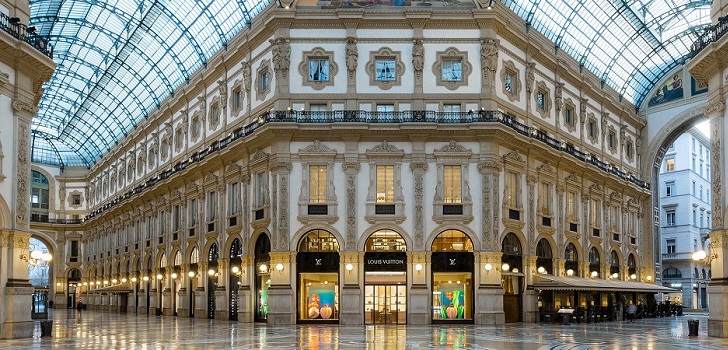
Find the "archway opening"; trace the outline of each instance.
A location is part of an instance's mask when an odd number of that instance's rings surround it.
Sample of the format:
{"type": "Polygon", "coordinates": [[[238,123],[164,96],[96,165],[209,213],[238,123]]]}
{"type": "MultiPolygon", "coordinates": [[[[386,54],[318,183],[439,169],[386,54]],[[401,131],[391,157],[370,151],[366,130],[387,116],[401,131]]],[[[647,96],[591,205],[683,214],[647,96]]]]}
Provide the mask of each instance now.
{"type": "Polygon", "coordinates": [[[433,323],[458,321],[473,322],[474,290],[473,278],[474,274],[474,260],[472,240],[463,232],[458,230],[447,230],[440,233],[434,240],[432,244],[431,266],[432,280],[432,302],[433,312],[432,319],[433,323]]]}
{"type": "Polygon", "coordinates": [[[257,239],[254,252],[255,256],[255,271],[256,277],[255,281],[256,301],[256,311],[253,319],[257,322],[264,322],[267,320],[268,308],[268,289],[270,286],[270,259],[271,243],[267,234],[263,233],[257,239]]]}
{"type": "Polygon", "coordinates": [[[332,233],[324,230],[316,229],[306,233],[299,242],[296,258],[298,288],[297,292],[298,308],[298,321],[323,323],[330,322],[339,322],[339,271],[340,267],[339,246],[337,239],[332,233]]]}
{"type": "Polygon", "coordinates": [[[374,232],[366,241],[364,258],[365,310],[365,324],[406,324],[407,288],[407,244],[400,234],[394,231],[385,229],[374,232]]]}
{"type": "Polygon", "coordinates": [[[520,241],[514,233],[510,232],[505,235],[502,244],[502,263],[501,267],[502,277],[502,286],[504,291],[503,302],[506,323],[518,322],[522,322],[522,288],[524,285],[524,276],[522,266],[522,246],[520,241]]]}
{"type": "Polygon", "coordinates": [[[238,293],[241,282],[240,280],[242,272],[241,268],[242,258],[242,245],[240,239],[235,238],[231,244],[229,253],[230,265],[229,281],[228,286],[229,293],[228,297],[229,305],[229,320],[236,321],[238,320],[239,303],[238,297],[238,293]]]}

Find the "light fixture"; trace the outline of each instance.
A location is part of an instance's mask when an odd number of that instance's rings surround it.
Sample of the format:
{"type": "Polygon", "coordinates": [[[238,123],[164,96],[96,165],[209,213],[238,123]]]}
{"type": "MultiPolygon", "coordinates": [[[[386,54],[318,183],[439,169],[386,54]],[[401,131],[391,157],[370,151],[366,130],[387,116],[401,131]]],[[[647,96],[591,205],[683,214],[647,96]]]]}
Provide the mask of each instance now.
{"type": "Polygon", "coordinates": [[[108,280],[104,280],[103,283],[104,285],[108,285],[109,283],[109,281],[108,280]]]}
{"type": "Polygon", "coordinates": [[[574,271],[573,269],[569,269],[566,271],[567,275],[568,276],[572,276],[574,275],[574,271]]]}
{"type": "Polygon", "coordinates": [[[115,284],[119,281],[117,279],[113,279],[112,278],[111,283],[115,284]]]}
{"type": "Polygon", "coordinates": [[[265,264],[261,264],[259,267],[260,272],[262,273],[266,273],[268,269],[268,266],[265,264]]]}
{"type": "Polygon", "coordinates": [[[489,2],[486,8],[489,10],[491,10],[493,8],[494,2],[496,0],[489,0],[489,2]]]}
{"type": "Polygon", "coordinates": [[[591,271],[591,276],[592,278],[596,278],[598,274],[598,272],[596,271],[591,271]]]}
{"type": "Polygon", "coordinates": [[[488,263],[486,263],[484,267],[487,273],[489,274],[489,273],[492,269],[492,264],[488,263]]]}
{"type": "Polygon", "coordinates": [[[131,280],[131,282],[136,283],[138,281],[137,277],[132,277],[131,280]]]}
{"type": "Polygon", "coordinates": [[[61,282],[57,282],[56,285],[56,286],[60,287],[61,286],[61,282]]]}
{"type": "Polygon", "coordinates": [[[419,264],[419,263],[415,265],[415,269],[418,273],[419,274],[423,268],[422,264],[419,264]]]}
{"type": "Polygon", "coordinates": [[[345,267],[349,274],[351,274],[351,272],[353,269],[354,268],[352,264],[351,263],[347,263],[345,267]]]}
{"type": "Polygon", "coordinates": [[[653,280],[652,279],[652,276],[648,276],[650,275],[646,276],[646,280],[649,281],[653,280]]]}
{"type": "Polygon", "coordinates": [[[616,272],[612,274],[612,278],[615,279],[617,279],[619,275],[618,276],[618,272],[617,274],[616,272]]]}
{"type": "Polygon", "coordinates": [[[161,274],[157,274],[156,277],[157,280],[162,280],[164,276],[161,274]]]}
{"type": "Polygon", "coordinates": [[[231,269],[231,270],[234,274],[238,274],[240,272],[240,268],[237,266],[233,266],[231,269]]]}
{"type": "Polygon", "coordinates": [[[128,281],[126,277],[123,277],[121,280],[122,283],[126,283],[128,281]]]}
{"type": "Polygon", "coordinates": [[[507,263],[503,263],[502,266],[502,271],[509,271],[510,269],[510,265],[507,263]]]}
{"type": "Polygon", "coordinates": [[[513,268],[512,271],[514,273],[519,273],[519,269],[517,268],[513,268]]]}
{"type": "Polygon", "coordinates": [[[634,280],[635,279],[637,278],[637,275],[633,273],[633,274],[630,275],[630,278],[634,280]]]}
{"type": "Polygon", "coordinates": [[[83,282],[83,286],[87,286],[88,284],[88,282],[83,282]]]}
{"type": "Polygon", "coordinates": [[[196,272],[194,271],[190,271],[189,270],[188,275],[190,278],[194,278],[196,276],[196,272]]]}
{"type": "Polygon", "coordinates": [[[282,274],[283,268],[284,270],[284,265],[281,263],[279,263],[275,265],[276,270],[280,273],[278,274],[282,274]]]}
{"type": "Polygon", "coordinates": [[[545,274],[546,272],[546,271],[545,267],[541,266],[540,265],[537,269],[537,272],[541,274],[545,274]]]}
{"type": "Polygon", "coordinates": [[[171,278],[173,279],[177,279],[178,275],[178,274],[174,272],[171,274],[171,278]]]}
{"type": "Polygon", "coordinates": [[[143,276],[142,280],[146,282],[147,281],[149,281],[149,276],[143,276]]]}
{"type": "Polygon", "coordinates": [[[216,274],[216,270],[212,268],[211,267],[208,271],[208,275],[210,276],[214,276],[216,274]]]}

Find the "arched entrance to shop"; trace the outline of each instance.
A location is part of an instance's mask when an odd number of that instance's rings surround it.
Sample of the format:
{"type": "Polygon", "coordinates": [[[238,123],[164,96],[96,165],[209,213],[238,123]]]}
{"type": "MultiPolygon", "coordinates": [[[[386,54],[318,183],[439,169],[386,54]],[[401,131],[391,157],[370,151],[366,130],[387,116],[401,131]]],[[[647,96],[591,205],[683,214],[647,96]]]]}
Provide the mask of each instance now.
{"type": "Polygon", "coordinates": [[[522,297],[524,285],[524,280],[522,256],[522,246],[518,237],[514,233],[510,232],[505,235],[502,244],[502,256],[501,260],[502,280],[502,284],[504,292],[503,301],[503,305],[506,323],[519,322],[523,321],[522,310],[522,297]]]}
{"type": "Polygon", "coordinates": [[[189,270],[188,274],[189,280],[188,299],[189,311],[189,317],[194,318],[195,316],[196,303],[195,292],[197,288],[198,284],[198,279],[199,273],[198,268],[199,256],[199,252],[196,246],[190,251],[189,258],[189,270]]]}
{"type": "Polygon", "coordinates": [[[229,311],[229,320],[234,321],[238,320],[239,303],[238,294],[240,283],[242,256],[242,247],[240,239],[236,238],[231,243],[229,255],[230,263],[230,268],[228,288],[228,299],[229,303],[228,307],[229,311]]]}
{"type": "Polygon", "coordinates": [[[403,237],[395,231],[384,229],[377,231],[370,235],[365,244],[364,265],[365,276],[364,280],[365,288],[364,308],[365,312],[365,324],[406,324],[407,306],[407,246],[403,237]]]}
{"type": "Polygon", "coordinates": [[[74,309],[77,307],[77,303],[80,298],[81,286],[82,275],[81,271],[77,268],[73,268],[68,271],[67,280],[67,289],[68,293],[67,296],[66,307],[74,309]]]}
{"type": "Polygon", "coordinates": [[[207,312],[208,310],[207,319],[214,319],[215,315],[215,293],[218,283],[219,272],[217,271],[219,255],[217,243],[212,243],[209,249],[207,262],[208,266],[207,281],[207,312]]]}
{"type": "Polygon", "coordinates": [[[297,319],[299,323],[338,323],[339,317],[339,288],[340,284],[339,277],[339,245],[335,236],[326,230],[314,229],[306,233],[299,242],[296,256],[297,282],[298,287],[297,294],[297,319]]]}
{"type": "Polygon", "coordinates": [[[271,245],[270,240],[267,234],[261,233],[257,239],[254,250],[255,262],[255,286],[256,298],[255,305],[256,309],[254,317],[254,322],[266,322],[268,313],[268,289],[270,285],[270,257],[271,245]]]}
{"type": "Polygon", "coordinates": [[[444,230],[433,240],[431,251],[432,309],[433,307],[432,319],[433,323],[451,323],[455,322],[472,323],[474,311],[474,258],[472,241],[464,232],[457,230],[444,230]]]}

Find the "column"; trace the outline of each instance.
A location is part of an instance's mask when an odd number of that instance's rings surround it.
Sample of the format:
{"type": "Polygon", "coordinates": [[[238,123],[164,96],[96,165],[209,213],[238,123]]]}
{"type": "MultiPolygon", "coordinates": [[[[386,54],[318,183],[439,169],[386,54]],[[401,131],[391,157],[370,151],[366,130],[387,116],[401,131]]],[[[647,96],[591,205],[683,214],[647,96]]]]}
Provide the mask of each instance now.
{"type": "Polygon", "coordinates": [[[430,275],[431,252],[408,252],[408,275],[411,276],[411,285],[409,289],[408,316],[408,324],[430,324],[432,319],[432,311],[431,301],[432,297],[431,290],[427,283],[430,275]]]}
{"type": "Polygon", "coordinates": [[[285,252],[272,252],[269,254],[271,267],[270,274],[271,284],[268,290],[268,300],[269,310],[267,320],[268,325],[288,325],[295,324],[295,316],[296,304],[294,299],[295,294],[292,288],[292,279],[295,275],[294,266],[292,263],[295,253],[285,252]]]}
{"type": "Polygon", "coordinates": [[[363,314],[363,299],[362,286],[364,273],[363,268],[363,254],[356,251],[342,251],[340,254],[340,260],[341,264],[344,268],[342,278],[342,285],[341,289],[339,322],[343,325],[358,325],[363,324],[364,315],[363,314]],[[348,264],[352,265],[352,271],[345,270],[348,264]]]}
{"type": "Polygon", "coordinates": [[[230,270],[229,257],[224,259],[218,260],[218,283],[214,292],[215,296],[215,307],[214,318],[217,320],[229,320],[229,297],[226,286],[229,284],[229,276],[230,270]]]}
{"type": "Polygon", "coordinates": [[[241,267],[240,266],[241,272],[240,280],[241,284],[238,290],[238,321],[248,323],[253,322],[254,318],[254,294],[251,287],[251,282],[255,275],[254,272],[255,267],[254,264],[254,257],[246,256],[242,256],[241,267]]]}
{"type": "Polygon", "coordinates": [[[501,252],[478,252],[474,254],[476,259],[475,273],[478,283],[476,291],[475,314],[475,324],[484,325],[505,325],[505,314],[503,310],[503,297],[504,293],[501,283],[501,252]]]}

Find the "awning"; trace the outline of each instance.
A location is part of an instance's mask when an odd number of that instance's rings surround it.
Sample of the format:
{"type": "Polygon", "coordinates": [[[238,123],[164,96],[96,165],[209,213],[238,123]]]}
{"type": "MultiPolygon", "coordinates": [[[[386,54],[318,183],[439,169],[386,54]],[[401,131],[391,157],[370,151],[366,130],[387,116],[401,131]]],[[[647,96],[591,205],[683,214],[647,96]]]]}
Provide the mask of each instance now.
{"type": "Polygon", "coordinates": [[[654,284],[632,281],[618,281],[599,279],[588,279],[577,277],[562,277],[550,275],[536,275],[534,279],[533,288],[544,290],[566,290],[589,291],[608,291],[631,292],[649,292],[653,293],[666,292],[675,292],[679,290],[654,284]]]}
{"type": "Polygon", "coordinates": [[[110,293],[130,293],[133,291],[130,284],[128,283],[123,283],[121,284],[113,285],[105,287],[94,289],[87,292],[91,293],[99,292],[110,293]]]}

